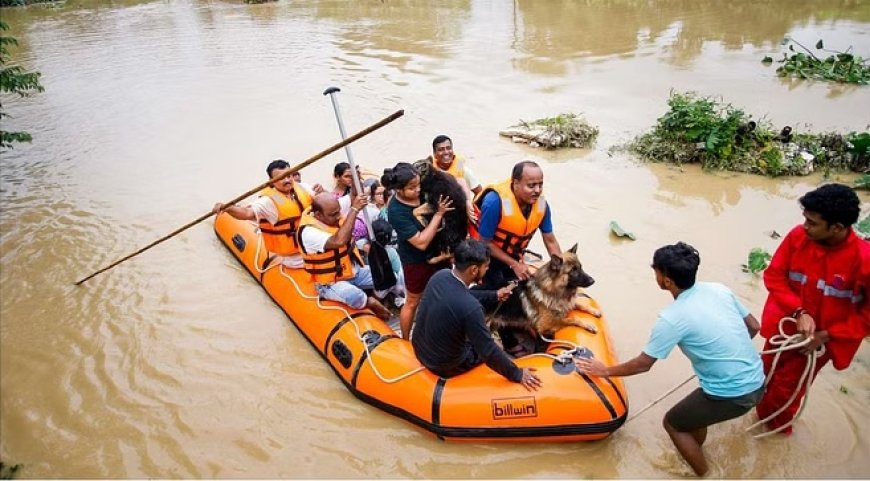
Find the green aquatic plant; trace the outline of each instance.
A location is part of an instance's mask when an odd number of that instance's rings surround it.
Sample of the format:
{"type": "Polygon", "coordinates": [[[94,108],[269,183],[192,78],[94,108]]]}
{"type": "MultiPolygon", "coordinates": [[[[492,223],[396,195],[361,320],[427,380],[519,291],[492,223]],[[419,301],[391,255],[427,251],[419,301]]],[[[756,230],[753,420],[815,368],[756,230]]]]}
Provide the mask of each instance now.
{"type": "Polygon", "coordinates": [[[0,461],[0,479],[15,479],[17,471],[21,468],[20,464],[11,465],[11,466],[7,465],[0,461]]]}
{"type": "Polygon", "coordinates": [[[760,248],[752,248],[748,255],[748,260],[747,264],[742,265],[743,271],[754,274],[758,274],[766,269],[772,257],[770,253],[760,248]]]}
{"type": "MultiPolygon", "coordinates": [[[[9,93],[16,94],[22,97],[28,97],[34,93],[45,91],[39,81],[40,73],[36,72],[27,72],[23,67],[16,65],[8,65],[9,59],[8,46],[18,46],[17,39],[10,36],[0,35],[0,93],[9,93]]],[[[26,131],[13,132],[0,130],[0,149],[12,148],[12,142],[31,142],[32,136],[26,131]]],[[[4,22],[0,21],[0,31],[7,31],[10,27],[4,22]]],[[[0,120],[9,116],[0,106],[0,120]]]]}
{"type": "MultiPolygon", "coordinates": [[[[783,41],[782,46],[788,45],[788,51],[783,53],[783,58],[778,62],[782,64],[776,71],[779,76],[826,81],[867,85],[870,81],[870,65],[867,65],[867,60],[852,53],[851,45],[846,51],[825,50],[823,41],[819,40],[815,46],[817,50],[822,50],[833,54],[823,59],[819,57],[806,47],[793,39],[786,37],[783,41]],[[804,52],[795,51],[795,45],[799,46],[804,52]]],[[[762,63],[768,65],[773,63],[773,59],[767,56],[762,59],[762,63]]]]}
{"type": "Polygon", "coordinates": [[[870,215],[869,215],[854,225],[854,229],[862,238],[866,239],[870,239],[870,215]]]}
{"type": "Polygon", "coordinates": [[[807,132],[793,132],[791,126],[775,130],[771,124],[763,119],[755,119],[742,110],[715,98],[698,96],[692,92],[680,93],[672,92],[668,100],[669,110],[659,119],[652,130],[635,138],[624,147],[649,162],[700,163],[704,168],[754,173],[772,176],[809,174],[817,168],[862,172],[870,169],[870,154],[866,151],[870,141],[870,133],[850,133],[846,135],[834,132],[819,134],[807,132]]]}
{"type": "Polygon", "coordinates": [[[534,147],[542,146],[549,149],[568,147],[581,148],[590,146],[595,140],[599,133],[599,129],[591,125],[579,115],[571,113],[566,113],[552,117],[542,118],[531,121],[520,120],[519,123],[499,132],[500,136],[511,137],[515,142],[528,143],[534,147]]]}
{"type": "Polygon", "coordinates": [[[624,237],[628,238],[632,240],[636,240],[636,236],[631,232],[625,230],[615,221],[611,221],[609,225],[610,229],[612,233],[619,237],[624,237]]]}

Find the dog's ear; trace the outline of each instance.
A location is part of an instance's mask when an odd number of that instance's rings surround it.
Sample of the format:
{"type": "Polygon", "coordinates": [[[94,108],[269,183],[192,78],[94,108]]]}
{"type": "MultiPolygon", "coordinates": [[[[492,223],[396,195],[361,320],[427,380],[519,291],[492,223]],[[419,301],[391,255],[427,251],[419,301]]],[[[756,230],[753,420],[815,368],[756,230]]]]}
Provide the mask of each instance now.
{"type": "Polygon", "coordinates": [[[555,255],[551,255],[550,261],[549,263],[549,267],[551,270],[558,271],[560,270],[563,263],[563,259],[558,255],[553,254],[555,255]]]}
{"type": "Polygon", "coordinates": [[[567,252],[577,255],[576,254],[578,246],[578,243],[575,243],[567,252]]]}

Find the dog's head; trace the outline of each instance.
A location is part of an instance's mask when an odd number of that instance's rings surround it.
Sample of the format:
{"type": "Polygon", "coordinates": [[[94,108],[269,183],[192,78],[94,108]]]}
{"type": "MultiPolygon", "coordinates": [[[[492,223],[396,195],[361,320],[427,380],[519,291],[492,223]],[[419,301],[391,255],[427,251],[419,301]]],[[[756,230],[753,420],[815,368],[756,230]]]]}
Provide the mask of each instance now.
{"type": "Polygon", "coordinates": [[[536,275],[536,281],[546,289],[547,283],[551,289],[575,289],[579,287],[585,288],[594,284],[594,279],[583,270],[582,265],[576,253],[577,247],[576,243],[572,248],[564,252],[560,255],[552,255],[550,261],[538,271],[541,275],[536,275]]]}

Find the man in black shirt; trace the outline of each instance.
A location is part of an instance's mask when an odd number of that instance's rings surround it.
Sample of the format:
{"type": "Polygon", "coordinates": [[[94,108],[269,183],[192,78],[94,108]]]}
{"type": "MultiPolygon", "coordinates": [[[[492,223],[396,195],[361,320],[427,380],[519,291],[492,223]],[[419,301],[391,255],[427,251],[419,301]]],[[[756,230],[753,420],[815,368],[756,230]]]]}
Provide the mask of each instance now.
{"type": "MultiPolygon", "coordinates": [[[[505,352],[494,342],[486,325],[482,305],[467,289],[470,284],[481,281],[489,266],[490,258],[489,250],[485,244],[473,239],[466,239],[457,246],[454,253],[454,266],[451,270],[443,269],[432,276],[424,291],[417,311],[412,340],[416,355],[422,364],[438,375],[446,378],[461,374],[484,362],[492,369],[513,382],[521,383],[527,390],[536,390],[542,383],[532,368],[519,368],[505,352]]],[[[510,289],[501,289],[497,294],[490,290],[489,296],[505,298],[510,294],[510,289]]]]}

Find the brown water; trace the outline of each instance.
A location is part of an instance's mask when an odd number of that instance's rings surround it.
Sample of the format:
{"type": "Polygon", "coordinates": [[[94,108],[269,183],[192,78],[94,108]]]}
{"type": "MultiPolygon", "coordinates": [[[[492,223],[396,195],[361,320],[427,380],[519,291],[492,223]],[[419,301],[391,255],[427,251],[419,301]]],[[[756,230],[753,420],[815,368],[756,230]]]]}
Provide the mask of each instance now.
{"type": "MultiPolygon", "coordinates": [[[[641,351],[656,313],[671,300],[656,288],[648,265],[654,248],[683,239],[702,251],[701,278],[727,283],[756,314],[766,298],[762,283],[739,269],[751,247],[776,248],[767,231],[784,233],[801,219],[796,199],[823,178],[776,179],[642,164],[607,149],[647,129],[664,110],[670,88],[713,94],[777,123],[856,131],[870,123],[870,88],[781,80],[759,62],[764,55],[779,56],[779,41],[787,34],[808,45],[823,37],[827,45],[870,56],[870,1],[461,1],[435,2],[298,0],[254,6],[216,1],[120,2],[69,1],[62,5],[0,11],[22,43],[15,59],[42,73],[46,92],[30,99],[3,99],[13,117],[3,128],[31,130],[35,142],[4,153],[0,162],[0,348],[0,455],[4,463],[23,463],[26,477],[428,477],[495,478],[674,477],[687,472],[660,426],[661,415],[691,387],[685,387],[602,442],[582,444],[448,445],[355,399],[215,238],[209,221],[78,288],[73,281],[208,211],[215,201],[228,199],[264,180],[264,165],[277,156],[300,162],[339,138],[330,104],[320,93],[330,85],[340,86],[345,123],[352,133],[403,107],[405,117],[354,145],[356,160],[373,170],[428,154],[433,136],[447,132],[484,181],[501,180],[517,160],[541,161],[562,247],[579,242],[585,266],[599,281],[591,290],[606,310],[619,354],[626,360],[641,351]],[[532,150],[496,136],[515,120],[581,111],[602,130],[596,148],[553,153],[532,150]],[[611,219],[638,235],[635,243],[608,236],[611,219]]],[[[809,408],[792,437],[756,441],[743,433],[753,416],[713,427],[706,449],[715,477],[867,477],[870,473],[870,349],[865,345],[848,371],[825,370],[812,389],[809,408]]],[[[641,409],[692,373],[688,361],[678,351],[648,374],[627,380],[633,410],[641,409]]],[[[327,180],[338,154],[304,171],[305,181],[327,180]]]]}

